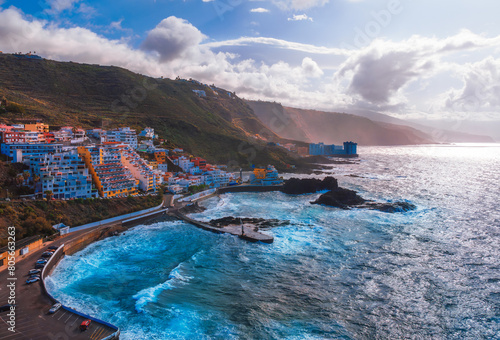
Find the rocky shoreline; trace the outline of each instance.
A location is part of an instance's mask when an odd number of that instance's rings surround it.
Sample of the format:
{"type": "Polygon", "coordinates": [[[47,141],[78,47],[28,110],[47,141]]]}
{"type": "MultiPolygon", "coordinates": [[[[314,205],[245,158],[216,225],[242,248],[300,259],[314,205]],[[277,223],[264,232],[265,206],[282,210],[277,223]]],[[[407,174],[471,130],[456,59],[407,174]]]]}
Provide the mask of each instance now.
{"type": "Polygon", "coordinates": [[[334,177],[328,176],[322,180],[316,179],[304,179],[292,178],[286,181],[281,191],[287,194],[305,194],[316,193],[325,190],[329,190],[322,194],[314,201],[310,203],[340,208],[346,210],[352,208],[361,208],[375,210],[390,213],[404,212],[408,211],[415,210],[416,206],[407,202],[375,202],[367,200],[358,195],[356,191],[343,188],[338,186],[338,181],[334,177]]]}

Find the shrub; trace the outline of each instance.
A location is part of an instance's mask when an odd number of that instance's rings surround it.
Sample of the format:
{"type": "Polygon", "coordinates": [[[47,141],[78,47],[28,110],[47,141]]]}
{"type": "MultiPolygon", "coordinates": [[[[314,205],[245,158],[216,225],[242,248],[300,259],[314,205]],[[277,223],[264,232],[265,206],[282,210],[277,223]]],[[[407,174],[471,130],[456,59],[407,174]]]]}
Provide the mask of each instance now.
{"type": "Polygon", "coordinates": [[[24,107],[19,104],[11,102],[7,104],[6,109],[8,112],[15,113],[25,113],[25,111],[24,107]]]}

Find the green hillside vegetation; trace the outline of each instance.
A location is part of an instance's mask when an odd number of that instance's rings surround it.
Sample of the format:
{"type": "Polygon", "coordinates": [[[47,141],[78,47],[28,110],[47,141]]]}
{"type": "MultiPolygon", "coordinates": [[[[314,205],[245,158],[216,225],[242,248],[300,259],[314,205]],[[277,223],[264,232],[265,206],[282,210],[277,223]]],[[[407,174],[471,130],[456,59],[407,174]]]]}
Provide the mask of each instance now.
{"type": "Polygon", "coordinates": [[[52,126],[71,125],[86,128],[100,127],[107,128],[129,126],[139,131],[148,126],[153,127],[160,138],[166,139],[193,154],[207,158],[210,162],[225,163],[246,167],[252,164],[263,165],[272,163],[282,168],[287,164],[297,162],[283,149],[268,149],[265,142],[255,138],[257,134],[279,142],[280,138],[261,123],[246,102],[225,90],[217,88],[213,91],[209,86],[181,80],[162,79],[143,76],[118,67],[111,67],[45,60],[31,60],[17,58],[11,55],[0,55],[0,97],[5,97],[8,102],[16,103],[22,108],[21,112],[8,111],[1,114],[0,119],[4,123],[13,122],[17,119],[40,119],[52,126]],[[206,92],[206,97],[200,97],[192,90],[202,90],[206,92]]]}
{"type": "Polygon", "coordinates": [[[16,239],[42,234],[46,236],[54,235],[55,231],[51,226],[60,223],[71,226],[77,226],[133,212],[158,206],[161,202],[163,197],[159,195],[157,196],[131,197],[112,199],[78,199],[70,201],[17,201],[0,203],[0,247],[5,245],[7,240],[7,226],[16,226],[16,239]]]}

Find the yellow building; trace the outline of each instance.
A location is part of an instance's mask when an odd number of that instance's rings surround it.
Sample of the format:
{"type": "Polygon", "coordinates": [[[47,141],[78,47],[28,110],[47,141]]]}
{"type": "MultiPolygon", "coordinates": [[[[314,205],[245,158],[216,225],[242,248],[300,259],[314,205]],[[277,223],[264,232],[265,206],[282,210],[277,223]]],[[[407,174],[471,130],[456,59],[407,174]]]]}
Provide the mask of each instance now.
{"type": "Polygon", "coordinates": [[[36,131],[41,133],[45,132],[49,132],[49,125],[42,123],[38,123],[40,122],[33,124],[26,124],[24,125],[24,129],[27,131],[36,131]]]}
{"type": "Polygon", "coordinates": [[[120,149],[124,147],[123,145],[117,145],[114,143],[108,143],[104,146],[86,147],[82,146],[77,148],[79,154],[92,176],[93,182],[101,197],[109,198],[121,195],[124,196],[137,194],[137,188],[140,180],[135,179],[127,168],[123,166],[123,156],[120,149]]]}

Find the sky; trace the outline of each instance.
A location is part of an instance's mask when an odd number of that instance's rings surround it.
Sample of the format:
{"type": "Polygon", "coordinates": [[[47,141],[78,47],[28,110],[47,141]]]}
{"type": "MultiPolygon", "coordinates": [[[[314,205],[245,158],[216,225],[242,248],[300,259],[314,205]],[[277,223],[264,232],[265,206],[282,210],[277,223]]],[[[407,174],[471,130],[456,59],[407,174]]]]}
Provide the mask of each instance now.
{"type": "Polygon", "coordinates": [[[490,121],[500,121],[500,25],[498,21],[500,1],[490,0],[263,0],[139,0],[104,1],[88,0],[0,0],[0,50],[5,53],[33,51],[47,59],[124,67],[132,71],[152,76],[192,78],[233,91],[242,98],[275,101],[292,107],[347,112],[351,109],[368,109],[404,119],[490,121]]]}

